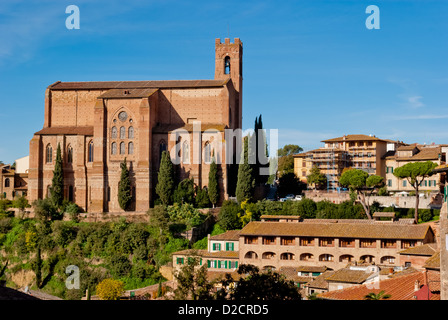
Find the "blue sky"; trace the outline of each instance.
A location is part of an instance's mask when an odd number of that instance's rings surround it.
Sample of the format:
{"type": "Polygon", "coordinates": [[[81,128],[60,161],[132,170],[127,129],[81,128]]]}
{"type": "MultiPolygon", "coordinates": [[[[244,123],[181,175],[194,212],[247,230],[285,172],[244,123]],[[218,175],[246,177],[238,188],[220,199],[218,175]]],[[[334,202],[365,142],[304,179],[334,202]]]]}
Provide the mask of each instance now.
{"type": "Polygon", "coordinates": [[[0,5],[0,159],[7,163],[29,154],[29,140],[43,125],[45,88],[56,81],[154,80],[177,79],[212,79],[214,75],[214,38],[240,37],[244,45],[243,90],[243,129],[253,128],[255,116],[262,114],[264,127],[279,129],[279,146],[291,143],[300,145],[306,150],[322,146],[321,140],[346,134],[373,134],[380,138],[397,139],[410,143],[448,143],[448,89],[448,1],[414,0],[377,1],[355,0],[338,1],[328,0],[276,1],[115,1],[57,0],[49,1],[1,0],[0,5]],[[380,8],[380,30],[369,30],[365,27],[366,7],[373,4],[380,8]],[[80,8],[80,30],[67,30],[65,8],[72,4],[80,8]]]}

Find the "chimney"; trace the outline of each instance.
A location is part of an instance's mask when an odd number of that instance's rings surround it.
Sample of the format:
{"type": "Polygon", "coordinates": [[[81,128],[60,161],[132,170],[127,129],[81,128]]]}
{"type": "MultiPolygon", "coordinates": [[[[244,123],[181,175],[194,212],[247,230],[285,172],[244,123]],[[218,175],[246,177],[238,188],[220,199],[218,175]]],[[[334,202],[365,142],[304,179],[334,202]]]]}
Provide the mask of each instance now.
{"type": "Polygon", "coordinates": [[[420,291],[420,281],[418,280],[416,280],[414,286],[414,292],[418,291],[419,289],[420,291]]]}

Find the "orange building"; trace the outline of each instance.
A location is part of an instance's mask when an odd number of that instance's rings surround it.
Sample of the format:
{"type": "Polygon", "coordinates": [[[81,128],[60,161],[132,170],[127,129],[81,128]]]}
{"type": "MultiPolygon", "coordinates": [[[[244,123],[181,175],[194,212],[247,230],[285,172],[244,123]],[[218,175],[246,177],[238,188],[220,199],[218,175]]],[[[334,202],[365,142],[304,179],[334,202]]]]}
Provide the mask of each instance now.
{"type": "Polygon", "coordinates": [[[133,199],[132,210],[146,211],[154,199],[160,157],[163,150],[171,151],[176,144],[182,145],[179,152],[183,162],[176,166],[176,176],[179,181],[184,178],[192,178],[199,187],[207,186],[211,153],[221,160],[221,201],[228,196],[230,183],[224,148],[214,150],[213,132],[221,133],[226,129],[240,129],[242,125],[242,42],[236,37],[233,44],[226,38],[223,44],[218,38],[215,43],[215,75],[213,80],[134,81],[82,82],[56,82],[47,88],[45,94],[45,109],[43,129],[35,133],[30,142],[30,160],[28,194],[30,201],[47,196],[53,173],[57,147],[61,146],[63,161],[65,197],[89,212],[112,212],[121,211],[117,197],[120,174],[120,164],[126,157],[131,176],[133,199]],[[199,151],[194,149],[192,134],[180,137],[181,141],[172,141],[170,134],[180,128],[191,134],[195,120],[201,122],[202,139],[199,143],[199,151]],[[193,161],[194,153],[201,159],[199,164],[193,161]]]}

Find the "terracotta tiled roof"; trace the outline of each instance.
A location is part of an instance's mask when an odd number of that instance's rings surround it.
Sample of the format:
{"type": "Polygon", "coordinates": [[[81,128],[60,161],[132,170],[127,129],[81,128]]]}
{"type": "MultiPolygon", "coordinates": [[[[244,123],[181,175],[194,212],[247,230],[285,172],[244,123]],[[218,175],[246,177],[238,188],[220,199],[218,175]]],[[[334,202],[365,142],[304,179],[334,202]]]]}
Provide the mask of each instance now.
{"type": "Polygon", "coordinates": [[[367,280],[373,273],[371,272],[367,272],[363,270],[352,270],[348,268],[344,268],[338,270],[332,275],[326,278],[327,282],[336,282],[353,283],[360,284],[367,280]]]}
{"type": "Polygon", "coordinates": [[[297,268],[296,266],[297,272],[318,272],[322,273],[326,271],[327,269],[327,267],[325,266],[298,266],[297,268]]]}
{"type": "Polygon", "coordinates": [[[430,244],[426,244],[406,249],[399,252],[399,254],[414,255],[432,256],[436,251],[437,245],[438,244],[432,243],[430,244]]]}
{"type": "Polygon", "coordinates": [[[349,135],[346,135],[344,141],[344,136],[330,139],[320,141],[323,142],[334,142],[353,141],[385,141],[386,143],[386,140],[381,139],[374,136],[372,136],[361,134],[353,134],[349,135]]]}
{"type": "Polygon", "coordinates": [[[211,240],[221,240],[238,241],[239,239],[239,237],[241,230],[230,230],[221,234],[215,235],[210,237],[211,240]]]}
{"type": "Polygon", "coordinates": [[[308,287],[313,288],[324,289],[328,290],[329,286],[329,284],[327,280],[326,279],[332,276],[335,272],[336,271],[328,270],[323,273],[315,278],[314,280],[308,283],[308,287]]]}
{"type": "MultiPolygon", "coordinates": [[[[415,285],[417,280],[423,285],[425,278],[424,272],[415,272],[410,274],[383,280],[377,283],[378,288],[372,288],[372,284],[366,285],[359,285],[339,290],[322,293],[317,296],[320,298],[334,300],[364,300],[364,297],[371,292],[377,294],[382,291],[390,296],[389,300],[415,300],[415,285]]],[[[431,290],[434,290],[430,298],[432,300],[440,300],[440,295],[436,290],[432,288],[430,283],[431,290]]]]}
{"type": "Polygon", "coordinates": [[[393,239],[411,239],[416,240],[425,238],[428,232],[432,231],[428,225],[412,225],[388,223],[389,224],[378,223],[374,224],[352,223],[300,223],[264,222],[252,221],[241,230],[241,235],[289,236],[333,237],[356,238],[393,239]]]}
{"type": "Polygon", "coordinates": [[[406,161],[427,160],[438,160],[439,156],[440,153],[441,155],[441,147],[425,147],[421,148],[416,148],[420,151],[409,157],[399,157],[397,152],[395,152],[394,156],[388,157],[386,158],[390,159],[394,159],[398,161],[406,161]]]}
{"type": "Polygon", "coordinates": [[[44,128],[41,130],[35,133],[35,135],[57,135],[61,134],[68,135],[78,135],[93,136],[94,131],[93,126],[58,126],[56,127],[50,127],[44,128]]]}
{"type": "Polygon", "coordinates": [[[119,89],[154,88],[188,88],[211,87],[223,87],[230,79],[226,79],[224,80],[170,80],[148,81],[98,81],[76,82],[58,82],[49,86],[50,90],[90,90],[99,89],[103,90],[108,89],[119,89]]]}
{"type": "Polygon", "coordinates": [[[278,273],[283,274],[286,278],[287,280],[291,280],[295,282],[306,283],[310,282],[314,278],[310,277],[300,276],[299,277],[297,267],[288,267],[282,266],[278,271],[278,273]]]}
{"type": "Polygon", "coordinates": [[[174,252],[173,255],[196,256],[207,258],[219,258],[238,259],[239,257],[239,252],[237,251],[224,251],[210,252],[206,250],[205,250],[186,249],[188,250],[177,251],[179,252],[174,252]]]}
{"type": "Polygon", "coordinates": [[[440,251],[439,251],[435,253],[427,260],[426,259],[425,265],[422,267],[429,269],[433,269],[440,270],[440,251]]]}

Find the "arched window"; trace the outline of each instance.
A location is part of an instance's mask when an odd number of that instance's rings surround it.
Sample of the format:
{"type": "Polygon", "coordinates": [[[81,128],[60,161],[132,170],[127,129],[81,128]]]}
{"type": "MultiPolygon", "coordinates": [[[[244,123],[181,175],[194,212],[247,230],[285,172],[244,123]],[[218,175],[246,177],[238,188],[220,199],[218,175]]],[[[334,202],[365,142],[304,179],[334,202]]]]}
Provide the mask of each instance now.
{"type": "Polygon", "coordinates": [[[125,153],[125,144],[126,143],[122,142],[120,144],[120,155],[124,155],[125,153]]]}
{"type": "Polygon", "coordinates": [[[46,163],[52,163],[52,147],[49,143],[46,148],[46,163]]]}
{"type": "Polygon", "coordinates": [[[114,141],[111,145],[111,153],[112,155],[116,155],[117,153],[117,143],[115,142],[114,141]]]}
{"type": "Polygon", "coordinates": [[[257,253],[253,251],[249,251],[245,254],[244,258],[247,259],[257,259],[258,257],[257,253]]]}
{"type": "Polygon", "coordinates": [[[116,126],[112,127],[111,136],[112,139],[116,139],[118,135],[118,132],[116,127],[114,127],[116,126]]]}
{"type": "Polygon", "coordinates": [[[134,146],[133,142],[129,142],[128,147],[128,154],[133,154],[134,152],[134,146]]]}
{"type": "Polygon", "coordinates": [[[4,184],[5,188],[9,188],[10,186],[10,179],[8,178],[6,178],[4,184]]]}
{"type": "Polygon", "coordinates": [[[128,139],[134,139],[134,129],[131,125],[131,127],[129,127],[128,132],[128,139]]]}
{"type": "Polygon", "coordinates": [[[230,57],[228,56],[226,56],[224,62],[224,73],[226,74],[230,74],[230,57]]]}
{"type": "Polygon", "coordinates": [[[70,144],[69,146],[68,144],[67,151],[67,163],[72,163],[73,161],[73,149],[70,144]]]}
{"type": "Polygon", "coordinates": [[[182,162],[187,164],[191,163],[190,162],[189,144],[188,141],[184,141],[182,145],[182,162]]]}
{"type": "Polygon", "coordinates": [[[204,152],[204,161],[206,164],[210,164],[211,162],[211,145],[208,141],[205,143],[204,152]]]}
{"type": "Polygon", "coordinates": [[[93,141],[90,141],[88,145],[88,162],[93,162],[94,160],[94,146],[93,141]]]}
{"type": "Polygon", "coordinates": [[[125,127],[121,126],[123,127],[120,127],[120,139],[125,139],[126,137],[126,131],[125,127]]]}

